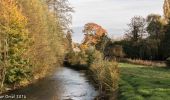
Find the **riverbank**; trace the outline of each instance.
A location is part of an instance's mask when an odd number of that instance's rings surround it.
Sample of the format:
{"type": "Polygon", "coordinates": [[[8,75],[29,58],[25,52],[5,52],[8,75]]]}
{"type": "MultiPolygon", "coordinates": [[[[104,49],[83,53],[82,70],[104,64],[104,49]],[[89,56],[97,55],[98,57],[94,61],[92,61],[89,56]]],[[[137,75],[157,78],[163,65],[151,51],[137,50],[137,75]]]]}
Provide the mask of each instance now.
{"type": "Polygon", "coordinates": [[[93,63],[90,67],[91,79],[92,77],[93,81],[99,90],[100,94],[97,98],[99,98],[96,100],[117,100],[118,83],[119,77],[118,64],[115,62],[110,61],[106,61],[102,60],[103,61],[93,63]]]}
{"type": "Polygon", "coordinates": [[[83,69],[86,68],[86,69],[88,72],[89,79],[93,81],[94,84],[99,91],[99,96],[95,99],[100,100],[114,100],[116,99],[116,95],[115,95],[118,90],[119,71],[118,67],[118,63],[116,61],[106,60],[104,59],[104,55],[100,51],[93,49],[88,49],[83,51],[76,53],[78,52],[72,52],[67,54],[67,57],[66,57],[69,65],[71,65],[70,67],[74,68],[78,68],[78,67],[83,69]],[[83,67],[84,65],[87,67],[83,67]],[[81,66],[82,64],[83,66],[81,66]]]}
{"type": "Polygon", "coordinates": [[[125,63],[121,63],[119,64],[120,72],[120,78],[121,80],[119,82],[119,100],[169,100],[170,98],[169,93],[170,95],[170,88],[169,83],[170,85],[170,78],[169,80],[170,75],[169,70],[170,72],[170,69],[163,67],[153,67],[155,66],[150,67],[142,65],[131,64],[125,63]]]}
{"type": "MultiPolygon", "coordinates": [[[[61,67],[54,74],[43,79],[35,83],[23,88],[4,94],[5,95],[15,94],[16,95],[23,95],[27,97],[27,100],[94,100],[94,99],[98,94],[98,93],[93,86],[86,77],[85,72],[79,71],[74,70],[67,67],[61,67]]],[[[18,100],[17,97],[16,99],[12,99],[14,100],[18,100]]]]}
{"type": "Polygon", "coordinates": [[[42,74],[35,74],[35,76],[30,77],[29,81],[27,80],[22,80],[20,84],[21,85],[14,86],[16,85],[11,85],[13,86],[6,84],[5,85],[3,91],[1,91],[0,95],[1,95],[12,92],[13,91],[19,90],[20,89],[25,88],[37,83],[38,82],[42,81],[43,80],[47,77],[51,76],[54,72],[58,70],[60,67],[55,67],[57,68],[50,69],[46,69],[42,72],[40,73],[42,74]]]}
{"type": "MultiPolygon", "coordinates": [[[[0,75],[0,92],[3,93],[8,91],[13,90],[27,86],[44,77],[49,73],[62,63],[67,49],[64,45],[67,45],[64,30],[61,28],[66,24],[61,24],[61,19],[57,16],[53,16],[55,12],[56,15],[61,14],[61,12],[56,12],[52,10],[49,11],[49,6],[52,7],[51,2],[50,3],[43,0],[1,0],[0,5],[0,9],[2,9],[0,12],[1,17],[0,18],[0,75]]],[[[69,7],[64,0],[62,3],[63,9],[69,7]]],[[[60,3],[56,4],[60,8],[60,3]]]]}

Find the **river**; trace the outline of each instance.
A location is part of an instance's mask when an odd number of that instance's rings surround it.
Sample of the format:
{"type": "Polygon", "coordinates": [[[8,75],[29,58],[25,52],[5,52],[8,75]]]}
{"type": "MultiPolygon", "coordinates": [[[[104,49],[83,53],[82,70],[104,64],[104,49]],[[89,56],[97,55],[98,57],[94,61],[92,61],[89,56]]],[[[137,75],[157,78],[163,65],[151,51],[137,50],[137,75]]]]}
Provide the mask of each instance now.
{"type": "MultiPolygon", "coordinates": [[[[54,75],[51,76],[29,86],[18,90],[12,91],[4,95],[5,96],[7,96],[4,98],[10,98],[7,100],[94,100],[98,93],[95,89],[92,84],[91,85],[86,77],[84,72],[80,71],[76,71],[72,69],[65,67],[61,67],[56,71],[54,75]],[[18,98],[27,98],[25,99],[16,99],[18,98]]],[[[3,99],[1,100],[6,100],[4,99],[3,99]]]]}

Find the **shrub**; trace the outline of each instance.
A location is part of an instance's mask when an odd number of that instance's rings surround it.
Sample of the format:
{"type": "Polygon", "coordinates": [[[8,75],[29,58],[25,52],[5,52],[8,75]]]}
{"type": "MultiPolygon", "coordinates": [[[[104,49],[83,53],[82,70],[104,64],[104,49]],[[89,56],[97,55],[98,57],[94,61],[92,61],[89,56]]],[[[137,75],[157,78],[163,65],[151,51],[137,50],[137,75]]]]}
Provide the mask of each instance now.
{"type": "Polygon", "coordinates": [[[103,60],[103,58],[102,54],[98,51],[94,51],[92,55],[94,59],[93,58],[93,62],[90,65],[90,70],[91,70],[93,74],[93,78],[96,82],[98,85],[100,90],[103,91],[108,92],[108,94],[110,93],[114,93],[118,88],[118,81],[119,77],[118,74],[119,76],[118,71],[118,65],[117,63],[113,61],[109,61],[103,60]]]}
{"type": "Polygon", "coordinates": [[[121,57],[122,59],[125,55],[123,48],[121,45],[107,45],[109,46],[105,49],[105,53],[104,51],[106,57],[111,59],[115,59],[115,57],[118,61],[121,57]]]}
{"type": "MultiPolygon", "coordinates": [[[[0,89],[1,93],[6,87],[19,86],[23,85],[22,83],[30,82],[34,79],[42,78],[47,74],[51,72],[55,67],[63,62],[65,52],[64,43],[64,33],[62,27],[63,24],[60,24],[60,18],[57,16],[52,16],[54,12],[48,10],[48,5],[46,4],[46,0],[1,0],[0,3],[0,59],[0,82],[1,84],[0,89]]],[[[61,12],[57,12],[57,15],[59,14],[61,12]]],[[[66,7],[67,5],[63,6],[66,7]]]]}
{"type": "Polygon", "coordinates": [[[167,57],[166,63],[169,68],[170,66],[170,56],[168,59],[167,57]]]}
{"type": "Polygon", "coordinates": [[[30,40],[31,42],[31,38],[28,37],[29,33],[27,29],[27,24],[28,22],[26,17],[22,14],[21,10],[17,5],[16,1],[14,0],[2,0],[0,3],[0,9],[2,9],[2,11],[0,11],[0,15],[2,15],[0,18],[0,31],[1,29],[0,35],[1,39],[0,40],[0,45],[4,48],[0,48],[1,57],[0,62],[2,62],[3,72],[0,74],[4,74],[2,76],[2,80],[0,80],[1,84],[1,88],[2,88],[5,81],[8,83],[15,84],[20,83],[23,79],[28,80],[30,79],[30,74],[32,71],[30,68],[32,64],[29,62],[29,58],[25,56],[28,51],[30,40]],[[10,18],[9,18],[6,16],[10,16],[10,18]]]}
{"type": "Polygon", "coordinates": [[[87,65],[87,54],[86,56],[85,52],[81,51],[82,52],[76,52],[70,51],[72,52],[67,53],[66,58],[68,61],[67,61],[71,66],[78,65],[87,65]]]}

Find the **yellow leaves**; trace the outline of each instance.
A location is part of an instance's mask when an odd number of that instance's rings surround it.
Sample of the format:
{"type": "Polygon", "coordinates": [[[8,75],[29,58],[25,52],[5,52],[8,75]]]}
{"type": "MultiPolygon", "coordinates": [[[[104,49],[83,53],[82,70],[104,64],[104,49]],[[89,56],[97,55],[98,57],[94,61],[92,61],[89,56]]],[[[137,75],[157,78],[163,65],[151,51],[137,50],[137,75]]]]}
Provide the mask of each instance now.
{"type": "Polygon", "coordinates": [[[0,16],[1,14],[0,18],[0,22],[1,20],[0,24],[5,26],[13,28],[17,27],[18,28],[22,28],[26,26],[27,22],[27,21],[26,17],[22,15],[21,11],[16,4],[16,1],[14,0],[1,0],[0,5],[0,9],[3,11],[0,11],[0,16]]]}
{"type": "Polygon", "coordinates": [[[21,10],[18,6],[16,0],[0,0],[0,10],[1,8],[0,15],[1,15],[0,18],[0,28],[1,32],[0,36],[2,37],[3,35],[4,39],[7,39],[8,41],[8,45],[7,45],[9,49],[10,50],[11,50],[16,54],[21,54],[26,47],[26,44],[28,47],[26,40],[27,42],[28,36],[28,32],[26,28],[27,22],[27,21],[26,17],[22,14],[21,10]],[[16,45],[18,46],[13,46],[16,45]]]}
{"type": "Polygon", "coordinates": [[[80,47],[81,50],[87,50],[88,49],[88,45],[84,44],[81,44],[80,47]]]}

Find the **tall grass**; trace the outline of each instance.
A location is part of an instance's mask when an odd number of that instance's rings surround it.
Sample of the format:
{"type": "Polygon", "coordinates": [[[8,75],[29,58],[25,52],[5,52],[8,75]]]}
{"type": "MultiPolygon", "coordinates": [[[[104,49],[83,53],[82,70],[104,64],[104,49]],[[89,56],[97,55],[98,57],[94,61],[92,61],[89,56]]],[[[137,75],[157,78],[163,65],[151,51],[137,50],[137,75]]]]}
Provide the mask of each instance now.
{"type": "MultiPolygon", "coordinates": [[[[119,73],[118,68],[118,64],[116,62],[112,61],[103,60],[103,59],[102,55],[98,52],[94,52],[93,56],[95,56],[96,56],[96,58],[94,57],[94,61],[90,64],[90,71],[92,72],[93,78],[99,89],[100,94],[105,98],[106,96],[108,100],[109,99],[115,97],[115,94],[118,88],[119,73]]],[[[100,99],[103,97],[99,97],[100,99]]]]}
{"type": "Polygon", "coordinates": [[[98,99],[97,100],[115,100],[112,98],[116,98],[116,93],[118,89],[118,82],[119,78],[118,63],[114,61],[112,61],[104,60],[103,54],[100,52],[94,49],[90,50],[82,51],[78,53],[76,53],[72,52],[68,54],[66,58],[67,58],[69,64],[70,62],[71,66],[72,66],[76,67],[74,65],[78,66],[81,65],[85,64],[90,73],[89,73],[90,75],[88,76],[93,76],[88,78],[93,79],[95,84],[99,90],[100,94],[99,92],[100,96],[96,98],[98,99]]]}
{"type": "Polygon", "coordinates": [[[93,63],[90,68],[91,70],[94,74],[95,79],[98,83],[100,85],[100,89],[103,90],[103,89],[107,91],[113,92],[117,90],[118,86],[117,84],[118,80],[118,64],[116,62],[112,62],[106,61],[102,60],[104,61],[101,61],[97,63],[93,63]]]}
{"type": "Polygon", "coordinates": [[[145,60],[137,59],[123,58],[125,59],[121,59],[121,63],[122,62],[128,63],[141,65],[150,66],[163,67],[167,66],[166,65],[165,62],[159,61],[153,61],[145,60]]]}

